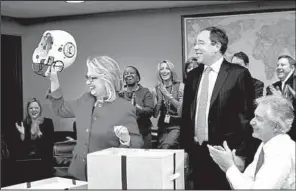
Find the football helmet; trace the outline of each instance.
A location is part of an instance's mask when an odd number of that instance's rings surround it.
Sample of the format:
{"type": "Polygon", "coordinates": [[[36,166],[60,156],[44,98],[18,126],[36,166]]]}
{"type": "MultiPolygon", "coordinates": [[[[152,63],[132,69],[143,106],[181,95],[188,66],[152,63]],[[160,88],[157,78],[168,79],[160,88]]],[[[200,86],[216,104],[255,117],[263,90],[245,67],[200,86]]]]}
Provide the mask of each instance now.
{"type": "Polygon", "coordinates": [[[66,68],[67,68],[73,64],[77,56],[77,46],[75,40],[72,35],[65,31],[59,30],[49,30],[45,31],[37,47],[34,51],[32,58],[33,61],[32,68],[35,73],[41,76],[45,77],[45,73],[49,67],[54,66],[60,72],[66,68]]]}

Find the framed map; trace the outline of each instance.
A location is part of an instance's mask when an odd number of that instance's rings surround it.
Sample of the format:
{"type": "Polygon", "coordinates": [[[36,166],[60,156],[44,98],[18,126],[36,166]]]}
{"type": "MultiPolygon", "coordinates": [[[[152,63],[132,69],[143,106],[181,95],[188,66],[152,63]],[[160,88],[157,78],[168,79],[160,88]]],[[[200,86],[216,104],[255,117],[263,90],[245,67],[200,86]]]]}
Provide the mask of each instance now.
{"type": "Polygon", "coordinates": [[[295,8],[291,9],[279,10],[268,10],[241,12],[206,14],[181,16],[182,24],[182,45],[183,67],[186,60],[190,57],[195,56],[194,46],[197,34],[205,27],[216,26],[225,30],[229,39],[228,48],[225,54],[225,58],[229,61],[234,53],[241,51],[247,54],[250,60],[249,67],[252,76],[263,81],[266,86],[278,80],[277,79],[275,73],[278,55],[287,54],[295,58],[295,14],[296,16],[295,8]]]}

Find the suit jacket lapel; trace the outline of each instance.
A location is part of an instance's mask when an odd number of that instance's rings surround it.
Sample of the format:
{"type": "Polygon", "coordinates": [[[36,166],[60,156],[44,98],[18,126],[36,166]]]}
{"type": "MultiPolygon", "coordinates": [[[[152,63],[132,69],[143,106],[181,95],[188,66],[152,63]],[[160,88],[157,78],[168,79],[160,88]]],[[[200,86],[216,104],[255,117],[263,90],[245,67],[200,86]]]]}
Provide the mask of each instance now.
{"type": "Polygon", "coordinates": [[[292,86],[293,90],[296,90],[296,75],[295,70],[292,76],[293,76],[292,79],[293,77],[292,86]]]}
{"type": "Polygon", "coordinates": [[[221,88],[223,85],[228,76],[228,72],[227,70],[229,66],[229,63],[224,59],[221,66],[220,70],[218,74],[216,82],[214,86],[214,88],[212,94],[210,105],[210,108],[217,97],[221,88]]]}

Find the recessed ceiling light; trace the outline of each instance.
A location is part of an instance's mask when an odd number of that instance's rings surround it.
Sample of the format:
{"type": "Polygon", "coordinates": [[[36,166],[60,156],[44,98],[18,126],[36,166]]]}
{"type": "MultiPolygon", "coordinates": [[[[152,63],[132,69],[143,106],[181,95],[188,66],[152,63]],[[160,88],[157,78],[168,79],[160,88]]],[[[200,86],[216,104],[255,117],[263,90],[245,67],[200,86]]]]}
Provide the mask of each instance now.
{"type": "Polygon", "coordinates": [[[86,1],[84,1],[65,1],[68,3],[82,3],[86,1]]]}

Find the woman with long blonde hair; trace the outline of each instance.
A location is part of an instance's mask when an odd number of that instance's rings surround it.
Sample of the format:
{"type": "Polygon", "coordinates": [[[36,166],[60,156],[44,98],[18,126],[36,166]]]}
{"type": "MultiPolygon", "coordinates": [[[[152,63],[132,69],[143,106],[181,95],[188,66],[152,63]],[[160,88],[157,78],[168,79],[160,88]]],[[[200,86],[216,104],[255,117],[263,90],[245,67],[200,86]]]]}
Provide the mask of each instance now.
{"type": "Polygon", "coordinates": [[[176,73],[174,67],[173,63],[168,60],[163,60],[165,61],[160,62],[157,67],[158,71],[157,75],[158,81],[157,85],[154,90],[156,99],[156,104],[154,110],[154,117],[157,118],[160,114],[158,121],[158,148],[165,149],[175,149],[179,148],[180,123],[181,121],[181,108],[183,100],[183,95],[184,85],[182,82],[178,81],[176,73]]]}

